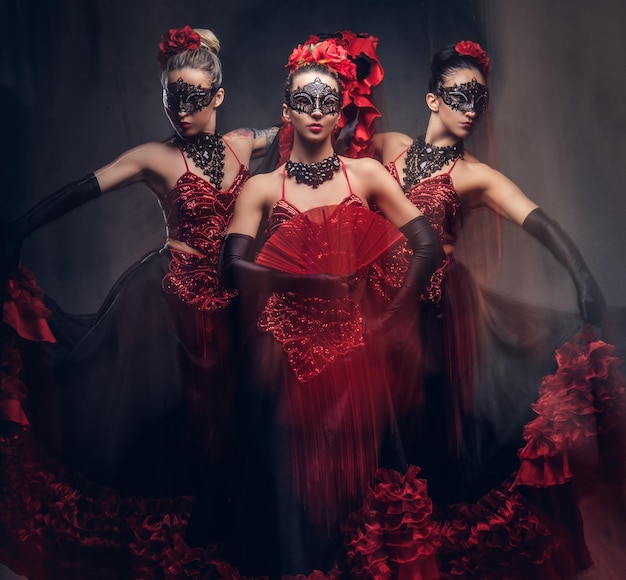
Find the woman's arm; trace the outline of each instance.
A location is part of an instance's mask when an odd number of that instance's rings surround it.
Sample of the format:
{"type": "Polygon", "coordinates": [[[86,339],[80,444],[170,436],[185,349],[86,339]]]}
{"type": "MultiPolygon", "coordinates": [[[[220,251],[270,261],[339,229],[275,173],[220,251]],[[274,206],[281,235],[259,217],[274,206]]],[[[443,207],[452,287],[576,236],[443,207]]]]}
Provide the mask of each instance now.
{"type": "Polygon", "coordinates": [[[476,169],[484,175],[484,186],[481,192],[481,197],[487,205],[511,221],[521,226],[547,248],[553,255],[568,271],[576,287],[579,310],[584,321],[593,324],[601,324],[605,308],[605,300],[596,281],[575,244],[557,222],[551,219],[514,184],[502,174],[482,164],[476,169]]]}

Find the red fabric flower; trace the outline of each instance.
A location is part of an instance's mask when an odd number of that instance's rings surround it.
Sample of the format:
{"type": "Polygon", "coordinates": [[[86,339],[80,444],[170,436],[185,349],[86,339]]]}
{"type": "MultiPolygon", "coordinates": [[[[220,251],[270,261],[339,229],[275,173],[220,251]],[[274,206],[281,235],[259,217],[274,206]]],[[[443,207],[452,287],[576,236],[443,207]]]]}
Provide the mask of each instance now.
{"type": "Polygon", "coordinates": [[[159,46],[158,60],[163,71],[169,59],[176,54],[189,50],[196,50],[201,44],[201,39],[198,33],[193,30],[189,25],[183,26],[185,27],[172,29],[162,35],[159,46]]]}
{"type": "Polygon", "coordinates": [[[474,58],[482,68],[485,74],[489,74],[490,70],[490,59],[480,45],[472,41],[462,40],[455,45],[455,50],[458,54],[474,58]]]}
{"type": "Polygon", "coordinates": [[[291,72],[302,66],[315,63],[327,66],[338,75],[345,86],[346,83],[356,79],[356,65],[350,60],[347,50],[333,39],[329,39],[316,43],[307,43],[299,45],[293,50],[285,67],[291,72]]]}

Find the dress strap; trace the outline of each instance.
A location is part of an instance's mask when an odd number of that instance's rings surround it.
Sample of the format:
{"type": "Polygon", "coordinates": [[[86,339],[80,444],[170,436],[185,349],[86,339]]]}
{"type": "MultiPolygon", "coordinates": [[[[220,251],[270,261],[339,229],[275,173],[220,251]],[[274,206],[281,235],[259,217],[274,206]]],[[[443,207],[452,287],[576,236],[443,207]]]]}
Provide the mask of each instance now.
{"type": "Polygon", "coordinates": [[[395,165],[398,159],[405,155],[410,148],[410,146],[401,151],[401,153],[396,156],[391,162],[392,163],[395,165]]]}
{"type": "Polygon", "coordinates": [[[286,171],[286,165],[283,167],[282,176],[283,174],[282,187],[281,199],[284,200],[285,200],[285,191],[286,171]]]}
{"type": "Polygon", "coordinates": [[[183,149],[179,147],[180,148],[178,148],[183,158],[185,165],[187,173],[188,172],[190,171],[189,168],[183,149]]]}
{"type": "Polygon", "coordinates": [[[341,158],[339,158],[340,163],[349,189],[350,195],[354,195],[351,186],[347,172],[345,165],[341,158]]]}
{"type": "Polygon", "coordinates": [[[447,172],[448,175],[451,174],[451,173],[455,166],[458,161],[459,161],[460,157],[456,157],[453,162],[451,166],[447,172]]]}
{"type": "Polygon", "coordinates": [[[243,165],[239,159],[233,148],[231,147],[227,141],[227,140],[222,138],[223,143],[226,145],[233,155],[239,164],[239,165],[243,165]]]}

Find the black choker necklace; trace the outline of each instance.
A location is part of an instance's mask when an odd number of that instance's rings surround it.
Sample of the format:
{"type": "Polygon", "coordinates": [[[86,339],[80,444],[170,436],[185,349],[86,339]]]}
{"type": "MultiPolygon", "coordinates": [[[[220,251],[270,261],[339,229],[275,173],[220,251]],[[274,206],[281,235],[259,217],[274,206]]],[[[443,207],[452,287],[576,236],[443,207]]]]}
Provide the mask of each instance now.
{"type": "Polygon", "coordinates": [[[217,190],[221,189],[224,170],[225,146],[220,134],[202,133],[191,139],[182,141],[182,147],[186,155],[190,159],[202,170],[204,175],[208,176],[210,182],[215,186],[217,190]]]}
{"type": "Polygon", "coordinates": [[[404,190],[408,189],[413,185],[430,176],[450,162],[458,158],[463,158],[464,154],[464,145],[462,140],[455,144],[450,146],[439,147],[426,143],[424,136],[419,136],[413,142],[406,155],[406,165],[404,169],[404,190]]]}
{"type": "Polygon", "coordinates": [[[338,156],[335,152],[332,156],[318,162],[308,163],[294,162],[290,160],[286,160],[286,172],[289,177],[296,176],[296,183],[303,183],[313,188],[317,188],[321,184],[332,179],[335,172],[339,170],[341,166],[338,156]]]}

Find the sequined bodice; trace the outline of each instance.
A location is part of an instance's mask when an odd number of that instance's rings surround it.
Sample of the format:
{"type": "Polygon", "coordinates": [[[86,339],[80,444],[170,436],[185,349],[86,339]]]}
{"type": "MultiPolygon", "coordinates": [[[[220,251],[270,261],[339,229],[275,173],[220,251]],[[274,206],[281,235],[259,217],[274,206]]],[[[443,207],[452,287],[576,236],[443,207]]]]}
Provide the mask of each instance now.
{"type": "MultiPolygon", "coordinates": [[[[300,214],[300,211],[285,199],[279,199],[273,206],[268,220],[269,226],[269,233],[272,234],[285,222],[300,214]]],[[[363,207],[363,201],[356,195],[351,193],[339,203],[346,205],[363,207]]]]}
{"type": "Polygon", "coordinates": [[[202,253],[198,255],[170,247],[171,259],[168,272],[162,282],[163,287],[166,292],[177,296],[182,302],[192,305],[200,310],[210,312],[226,307],[234,295],[234,291],[224,289],[219,284],[217,269],[220,245],[231,220],[236,199],[244,183],[249,176],[249,170],[242,165],[233,183],[227,191],[218,191],[212,184],[190,171],[185,172],[178,180],[174,188],[160,200],[164,213],[170,238],[183,242],[202,253]]]}
{"type": "Polygon", "coordinates": [[[167,224],[169,237],[183,242],[207,255],[217,256],[221,242],[232,217],[234,204],[243,184],[249,176],[248,170],[243,164],[229,189],[225,191],[218,191],[212,184],[190,171],[185,172],[179,179],[174,188],[161,199],[161,203],[167,224]]]}
{"type": "MultiPolygon", "coordinates": [[[[456,245],[456,223],[460,202],[458,195],[455,190],[452,179],[449,173],[443,173],[425,179],[406,190],[405,194],[412,202],[429,220],[432,226],[439,236],[443,245],[456,245]]],[[[402,185],[395,163],[390,163],[385,166],[398,182],[402,185]]]]}

